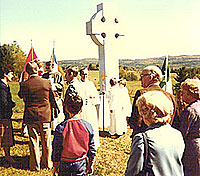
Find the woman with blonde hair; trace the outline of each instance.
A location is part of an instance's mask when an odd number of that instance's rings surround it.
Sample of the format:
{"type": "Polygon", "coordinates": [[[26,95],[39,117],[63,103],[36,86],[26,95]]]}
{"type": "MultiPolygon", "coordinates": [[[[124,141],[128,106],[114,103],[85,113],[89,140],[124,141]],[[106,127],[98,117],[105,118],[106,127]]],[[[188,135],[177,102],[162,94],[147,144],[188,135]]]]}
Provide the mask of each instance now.
{"type": "Polygon", "coordinates": [[[184,149],[184,143],[183,138],[180,132],[171,126],[169,123],[173,114],[173,102],[168,99],[165,94],[159,91],[150,91],[140,96],[136,103],[139,113],[139,117],[143,119],[144,123],[148,126],[147,130],[143,133],[139,133],[134,136],[133,141],[131,147],[131,152],[130,157],[128,161],[125,175],[130,176],[134,176],[139,174],[143,170],[147,172],[146,168],[150,168],[149,173],[149,175],[162,176],[183,176],[183,167],[181,161],[184,149]],[[148,162],[145,168],[144,160],[148,162]],[[147,159],[144,159],[145,154],[147,154],[147,159]],[[144,151],[148,148],[147,152],[144,151]],[[147,141],[145,146],[145,140],[147,141]]]}
{"type": "Polygon", "coordinates": [[[184,81],[181,85],[181,93],[182,101],[187,104],[186,108],[184,110],[181,114],[181,123],[180,130],[182,133],[185,140],[186,147],[183,158],[184,172],[185,176],[199,176],[200,174],[200,81],[197,77],[196,79],[188,79],[184,81]]]}

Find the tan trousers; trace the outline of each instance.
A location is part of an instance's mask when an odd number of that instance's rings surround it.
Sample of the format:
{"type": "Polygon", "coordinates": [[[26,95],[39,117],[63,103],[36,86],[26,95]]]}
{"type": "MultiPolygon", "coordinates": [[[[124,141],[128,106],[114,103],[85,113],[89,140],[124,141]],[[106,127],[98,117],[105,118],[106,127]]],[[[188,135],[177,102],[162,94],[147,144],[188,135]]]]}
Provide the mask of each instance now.
{"type": "Polygon", "coordinates": [[[31,124],[27,124],[29,136],[30,142],[29,140],[30,158],[29,164],[30,170],[40,170],[40,158],[39,139],[39,133],[40,133],[42,145],[42,164],[44,164],[46,168],[50,168],[51,169],[53,165],[51,157],[52,153],[51,131],[50,124],[50,123],[35,123],[31,124]]]}

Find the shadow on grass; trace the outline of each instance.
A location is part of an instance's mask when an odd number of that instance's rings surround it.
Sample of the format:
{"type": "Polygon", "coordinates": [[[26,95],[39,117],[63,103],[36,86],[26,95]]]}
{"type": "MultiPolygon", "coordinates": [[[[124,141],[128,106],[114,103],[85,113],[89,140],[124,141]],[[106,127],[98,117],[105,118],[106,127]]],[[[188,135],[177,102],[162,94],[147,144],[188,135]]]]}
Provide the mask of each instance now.
{"type": "Polygon", "coordinates": [[[29,141],[21,141],[15,140],[15,144],[24,145],[25,144],[29,144],[29,141]]]}
{"type": "Polygon", "coordinates": [[[99,131],[99,136],[104,137],[110,137],[110,133],[107,131],[99,131]]]}
{"type": "Polygon", "coordinates": [[[13,129],[13,133],[21,133],[21,129],[13,129]]]}
{"type": "Polygon", "coordinates": [[[13,156],[12,158],[16,161],[15,163],[11,163],[5,160],[5,157],[0,157],[0,167],[3,167],[7,168],[12,166],[12,167],[17,169],[28,170],[29,168],[29,156],[13,156]]]}
{"type": "Polygon", "coordinates": [[[10,119],[13,121],[18,122],[22,122],[24,120],[22,119],[10,119]]]}

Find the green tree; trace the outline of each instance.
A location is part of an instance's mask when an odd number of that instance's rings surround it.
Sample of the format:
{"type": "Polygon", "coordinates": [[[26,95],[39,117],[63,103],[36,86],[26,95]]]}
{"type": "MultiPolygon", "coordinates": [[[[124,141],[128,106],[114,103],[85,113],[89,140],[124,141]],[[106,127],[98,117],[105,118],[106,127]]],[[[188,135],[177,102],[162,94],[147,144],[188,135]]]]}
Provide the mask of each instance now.
{"type": "Polygon", "coordinates": [[[126,80],[129,81],[134,81],[138,80],[138,78],[136,74],[132,71],[128,71],[126,74],[126,80]]]}
{"type": "Polygon", "coordinates": [[[3,68],[8,67],[12,67],[14,70],[15,76],[15,80],[19,80],[18,79],[22,71],[26,60],[26,56],[25,54],[15,40],[12,44],[4,44],[1,46],[0,47],[0,66],[3,68]]]}
{"type": "Polygon", "coordinates": [[[25,56],[24,50],[23,52],[19,45],[16,45],[18,44],[14,41],[11,45],[13,52],[14,62],[15,74],[16,78],[19,78],[23,69],[26,59],[26,54],[25,56]]]}
{"type": "Polygon", "coordinates": [[[91,64],[91,62],[88,67],[88,70],[98,70],[98,69],[95,64],[91,64]]]}
{"type": "Polygon", "coordinates": [[[177,83],[174,85],[174,89],[176,94],[179,92],[181,83],[183,82],[189,77],[188,70],[185,66],[184,66],[180,68],[176,70],[175,69],[176,77],[173,79],[175,79],[177,83]]]}
{"type": "Polygon", "coordinates": [[[126,71],[121,67],[119,67],[119,78],[126,78],[126,71]]]}
{"type": "Polygon", "coordinates": [[[184,107],[184,105],[183,105],[181,100],[180,89],[181,83],[185,81],[188,78],[193,78],[195,75],[197,71],[197,69],[193,69],[187,68],[184,66],[176,70],[175,71],[175,72],[177,76],[173,79],[175,79],[177,83],[174,86],[175,93],[177,98],[177,102],[179,110],[179,113],[181,113],[184,107]]]}
{"type": "Polygon", "coordinates": [[[13,52],[12,51],[9,45],[7,44],[3,44],[5,45],[0,46],[0,66],[3,70],[7,67],[9,67],[13,68],[14,62],[13,52]]]}

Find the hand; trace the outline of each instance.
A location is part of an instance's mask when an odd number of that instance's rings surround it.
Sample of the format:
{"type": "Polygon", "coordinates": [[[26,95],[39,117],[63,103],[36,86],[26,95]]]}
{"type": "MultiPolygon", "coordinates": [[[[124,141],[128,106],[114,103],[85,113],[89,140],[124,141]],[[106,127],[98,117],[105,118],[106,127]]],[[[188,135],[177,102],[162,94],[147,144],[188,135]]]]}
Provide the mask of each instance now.
{"type": "Polygon", "coordinates": [[[93,165],[93,161],[91,159],[90,161],[89,159],[88,164],[86,167],[86,174],[92,174],[93,172],[93,168],[92,170],[93,165]]]}
{"type": "Polygon", "coordinates": [[[57,162],[53,162],[53,176],[56,176],[56,173],[60,172],[59,171],[59,164],[61,163],[57,162]]]}
{"type": "Polygon", "coordinates": [[[52,176],[56,176],[57,171],[56,167],[53,167],[53,172],[52,176]]]}
{"type": "Polygon", "coordinates": [[[91,166],[89,164],[86,168],[86,174],[92,174],[93,171],[91,166]]]}
{"type": "Polygon", "coordinates": [[[27,126],[23,121],[21,131],[21,136],[24,137],[26,133],[27,136],[26,130],[25,132],[26,129],[24,128],[27,126]]]}

